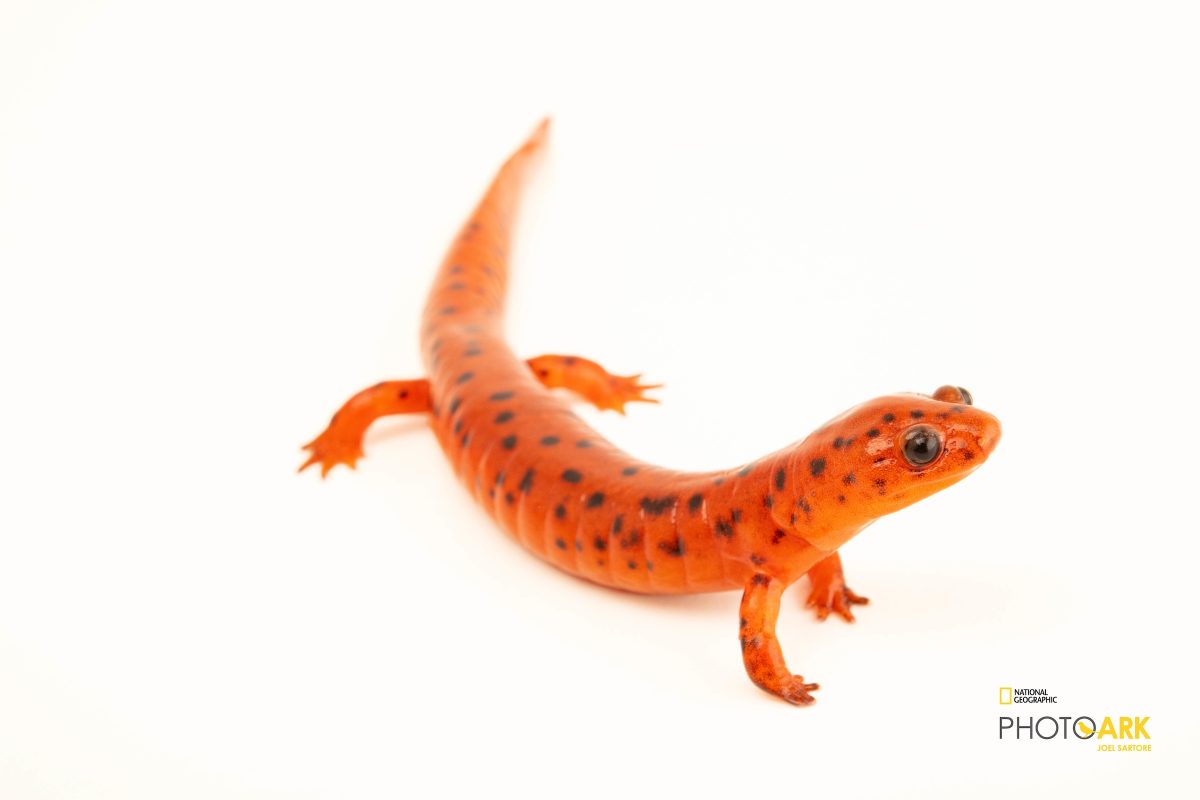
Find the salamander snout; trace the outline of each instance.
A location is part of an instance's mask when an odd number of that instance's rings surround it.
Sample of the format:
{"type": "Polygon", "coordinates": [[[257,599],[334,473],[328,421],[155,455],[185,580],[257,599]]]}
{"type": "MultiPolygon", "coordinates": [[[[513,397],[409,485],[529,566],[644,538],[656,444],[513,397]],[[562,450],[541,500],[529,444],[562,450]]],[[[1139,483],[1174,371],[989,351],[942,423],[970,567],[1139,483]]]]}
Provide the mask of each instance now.
{"type": "Polygon", "coordinates": [[[998,419],[989,414],[978,412],[980,416],[976,438],[979,448],[986,456],[992,452],[1001,437],[1001,426],[998,419]]]}
{"type": "MultiPolygon", "coordinates": [[[[990,454],[1000,439],[1001,429],[999,421],[991,415],[974,408],[969,408],[961,421],[966,429],[958,431],[963,438],[973,437],[973,443],[985,457],[990,454]]],[[[958,386],[944,385],[933,392],[932,399],[942,402],[953,404],[963,411],[962,406],[973,406],[973,397],[967,389],[958,386]]]]}

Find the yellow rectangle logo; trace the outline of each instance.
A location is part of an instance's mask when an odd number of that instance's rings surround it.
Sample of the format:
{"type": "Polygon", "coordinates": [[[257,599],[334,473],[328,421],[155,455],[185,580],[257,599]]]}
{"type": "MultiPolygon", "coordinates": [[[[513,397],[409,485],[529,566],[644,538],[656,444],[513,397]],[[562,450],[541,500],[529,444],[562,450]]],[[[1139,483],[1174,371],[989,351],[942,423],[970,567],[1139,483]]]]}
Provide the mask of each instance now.
{"type": "Polygon", "coordinates": [[[1010,687],[1001,687],[999,690],[999,703],[1006,705],[1012,703],[1013,689],[1010,687]]]}

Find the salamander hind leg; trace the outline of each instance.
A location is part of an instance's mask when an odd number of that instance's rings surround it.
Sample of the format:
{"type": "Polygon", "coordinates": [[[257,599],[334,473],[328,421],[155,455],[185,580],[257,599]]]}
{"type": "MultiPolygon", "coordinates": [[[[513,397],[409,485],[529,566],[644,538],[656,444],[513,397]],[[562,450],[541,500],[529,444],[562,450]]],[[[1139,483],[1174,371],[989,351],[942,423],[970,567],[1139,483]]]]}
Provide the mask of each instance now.
{"type": "Polygon", "coordinates": [[[811,582],[811,591],[806,604],[814,608],[818,619],[824,621],[832,610],[848,622],[854,622],[855,618],[851,608],[855,605],[864,605],[869,603],[869,599],[858,595],[846,586],[843,570],[839,555],[835,552],[813,566],[807,574],[811,582]]]}
{"type": "Polygon", "coordinates": [[[601,410],[614,410],[624,415],[626,402],[659,403],[657,399],[644,396],[647,390],[661,388],[661,384],[640,384],[641,375],[625,376],[612,375],[596,362],[578,356],[544,355],[530,359],[526,362],[542,384],[549,388],[566,388],[578,394],[601,410]]]}
{"type": "Polygon", "coordinates": [[[363,456],[362,441],[366,429],[377,419],[383,416],[430,412],[429,385],[428,380],[421,380],[391,381],[379,383],[354,395],[334,414],[328,426],[317,438],[305,445],[303,449],[310,451],[309,459],[298,469],[302,471],[313,464],[320,464],[322,478],[338,463],[354,468],[358,459],[363,456]]]}
{"type": "Polygon", "coordinates": [[[756,574],[746,586],[740,608],[740,639],[745,669],[753,682],[762,689],[796,705],[809,705],[816,699],[809,693],[820,688],[818,684],[805,682],[802,676],[792,674],[788,669],[775,634],[775,627],[784,586],[782,582],[764,574],[756,574]]]}

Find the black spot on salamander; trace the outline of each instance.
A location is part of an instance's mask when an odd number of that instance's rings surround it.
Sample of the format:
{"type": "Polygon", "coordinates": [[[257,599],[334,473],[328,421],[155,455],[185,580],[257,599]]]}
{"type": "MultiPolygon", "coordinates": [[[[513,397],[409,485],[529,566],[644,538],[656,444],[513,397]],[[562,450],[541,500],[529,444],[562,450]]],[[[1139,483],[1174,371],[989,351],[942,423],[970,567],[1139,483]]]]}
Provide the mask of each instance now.
{"type": "Polygon", "coordinates": [[[398,394],[399,399],[404,399],[408,398],[409,394],[409,390],[400,390],[398,394]]]}
{"type": "Polygon", "coordinates": [[[635,530],[630,532],[628,536],[618,541],[622,549],[629,549],[637,547],[642,543],[642,532],[635,530]]]}
{"type": "Polygon", "coordinates": [[[965,407],[960,405],[956,405],[951,408],[952,413],[960,413],[960,414],[965,412],[965,407]]]}
{"type": "Polygon", "coordinates": [[[531,468],[526,470],[519,484],[518,489],[523,493],[528,493],[532,487],[534,475],[534,469],[531,468]]]}
{"type": "Polygon", "coordinates": [[[506,410],[498,414],[494,419],[494,424],[503,424],[514,418],[514,412],[506,410]]]}
{"type": "Polygon", "coordinates": [[[578,471],[574,469],[568,469],[563,472],[561,476],[564,481],[571,483],[579,483],[582,479],[582,474],[578,471]]]}
{"type": "Polygon", "coordinates": [[[744,628],[747,626],[748,622],[746,618],[742,617],[739,620],[739,628],[744,628]]]}
{"type": "Polygon", "coordinates": [[[506,474],[504,470],[498,472],[495,478],[495,486],[502,486],[504,483],[506,478],[506,474]]]}
{"type": "Polygon", "coordinates": [[[920,419],[924,417],[925,413],[920,410],[912,410],[910,413],[911,418],[916,419],[920,419]]]}
{"type": "Polygon", "coordinates": [[[719,536],[726,538],[730,538],[735,534],[731,523],[721,518],[716,518],[714,525],[714,533],[719,536]]]}
{"type": "Polygon", "coordinates": [[[719,477],[714,480],[714,485],[716,486],[720,486],[724,483],[725,479],[724,477],[719,477]]]}
{"type": "Polygon", "coordinates": [[[852,472],[847,474],[842,478],[842,482],[846,485],[853,485],[856,481],[856,475],[852,472]]]}
{"type": "Polygon", "coordinates": [[[741,639],[741,647],[744,652],[747,649],[759,649],[762,645],[761,637],[755,636],[747,639],[745,638],[741,639]]]}
{"type": "Polygon", "coordinates": [[[555,546],[562,550],[566,550],[567,546],[565,541],[561,538],[555,538],[555,546]]]}
{"type": "Polygon", "coordinates": [[[833,441],[832,445],[834,449],[840,449],[844,446],[845,442],[844,438],[839,436],[833,441]]]}
{"type": "Polygon", "coordinates": [[[515,499],[514,495],[510,492],[506,492],[505,499],[506,503],[510,505],[514,503],[515,499]]]}
{"type": "Polygon", "coordinates": [[[490,395],[488,399],[492,401],[502,401],[510,399],[514,396],[514,392],[510,391],[503,391],[499,392],[496,392],[490,395]]]}
{"type": "Polygon", "coordinates": [[[627,563],[627,567],[631,570],[633,570],[637,568],[637,563],[633,560],[629,560],[627,563]]]}
{"type": "Polygon", "coordinates": [[[763,504],[765,508],[770,509],[774,506],[774,497],[770,494],[766,494],[763,498],[763,504]]]}
{"type": "Polygon", "coordinates": [[[654,566],[653,562],[647,561],[646,564],[646,569],[649,571],[653,571],[654,567],[654,566]]]}
{"type": "Polygon", "coordinates": [[[781,491],[783,490],[786,484],[786,469],[780,468],[775,472],[774,481],[776,490],[781,491]]]}
{"type": "Polygon", "coordinates": [[[540,444],[544,446],[550,446],[557,445],[560,441],[559,437],[551,435],[545,436],[540,440],[540,444]]]}
{"type": "Polygon", "coordinates": [[[468,371],[461,374],[456,378],[456,383],[461,385],[471,380],[474,376],[473,372],[468,371]]]}
{"type": "Polygon", "coordinates": [[[879,495],[886,495],[886,480],[882,478],[876,478],[872,483],[878,490],[879,495]]]}
{"type": "Polygon", "coordinates": [[[595,492],[586,499],[586,508],[596,508],[602,505],[605,499],[605,494],[602,492],[595,492]]]}
{"type": "Polygon", "coordinates": [[[557,519],[561,519],[565,518],[567,511],[563,504],[559,504],[555,506],[554,513],[557,519]]]}
{"type": "Polygon", "coordinates": [[[583,449],[592,447],[592,441],[586,440],[580,440],[576,442],[576,447],[583,449]]]}
{"type": "Polygon", "coordinates": [[[668,556],[677,557],[683,556],[685,549],[685,544],[679,536],[672,540],[662,541],[658,543],[658,548],[668,556]]]}
{"type": "Polygon", "coordinates": [[[465,351],[463,355],[467,357],[473,357],[481,355],[483,351],[477,347],[470,347],[465,351]]]}
{"type": "Polygon", "coordinates": [[[803,497],[798,500],[797,505],[806,515],[811,515],[811,507],[807,500],[803,497]]]}
{"type": "Polygon", "coordinates": [[[787,534],[781,529],[775,529],[771,540],[772,544],[778,544],[785,538],[787,534]]]}
{"type": "Polygon", "coordinates": [[[883,422],[888,423],[893,422],[895,418],[894,414],[889,412],[884,414],[882,418],[883,422]]]}
{"type": "Polygon", "coordinates": [[[580,553],[584,548],[583,542],[579,539],[575,539],[575,549],[580,553]]]}
{"type": "Polygon", "coordinates": [[[593,541],[593,545],[596,550],[603,551],[607,549],[608,542],[602,537],[596,536],[593,541]]]}
{"type": "Polygon", "coordinates": [[[770,582],[770,578],[764,574],[758,573],[760,574],[755,574],[752,580],[755,585],[766,585],[770,582]]]}
{"type": "Polygon", "coordinates": [[[877,466],[876,467],[884,465],[889,459],[885,457],[880,457],[873,462],[873,466],[877,466]]]}
{"type": "Polygon", "coordinates": [[[750,553],[750,559],[751,563],[757,566],[763,564],[768,560],[764,557],[756,553],[750,553]]]}
{"type": "Polygon", "coordinates": [[[459,264],[454,264],[449,270],[449,274],[461,274],[464,270],[463,266],[459,264]]]}
{"type": "Polygon", "coordinates": [[[504,449],[511,450],[515,448],[517,443],[517,437],[514,435],[510,435],[501,440],[500,444],[504,449]]]}
{"type": "Polygon", "coordinates": [[[699,512],[704,500],[703,495],[699,493],[695,493],[688,499],[688,506],[689,512],[693,515],[699,512]]]}
{"type": "Polygon", "coordinates": [[[794,512],[790,516],[790,525],[795,526],[797,522],[797,516],[794,512]]]}
{"type": "Polygon", "coordinates": [[[732,522],[736,524],[740,522],[742,518],[742,510],[734,508],[731,512],[731,518],[732,522]]]}
{"type": "Polygon", "coordinates": [[[838,503],[843,504],[845,503],[846,499],[844,495],[840,494],[837,497],[837,499],[838,503]]]}
{"type": "Polygon", "coordinates": [[[676,501],[676,497],[673,495],[665,497],[655,498],[645,497],[641,499],[640,506],[645,513],[650,516],[660,516],[668,510],[673,507],[676,501]]]}
{"type": "Polygon", "coordinates": [[[868,438],[875,438],[880,435],[880,431],[876,428],[872,428],[865,432],[868,438]]]}
{"type": "Polygon", "coordinates": [[[464,447],[468,445],[470,440],[470,432],[463,434],[463,435],[460,441],[460,446],[464,447]]]}
{"type": "Polygon", "coordinates": [[[810,463],[810,472],[813,477],[819,477],[824,472],[826,465],[826,460],[823,458],[812,459],[810,463]]]}
{"type": "Polygon", "coordinates": [[[948,412],[940,412],[936,414],[936,418],[942,420],[946,419],[950,416],[948,412]]]}
{"type": "Polygon", "coordinates": [[[464,424],[464,419],[458,419],[455,423],[453,427],[453,432],[456,434],[460,433],[464,424]]]}
{"type": "Polygon", "coordinates": [[[456,281],[448,284],[447,289],[453,291],[460,291],[466,288],[466,284],[460,281],[456,281]]]}
{"type": "Polygon", "coordinates": [[[448,407],[449,412],[452,414],[456,412],[461,405],[462,400],[458,397],[453,397],[448,407]]]}
{"type": "Polygon", "coordinates": [[[562,359],[566,365],[571,366],[576,365],[577,361],[576,357],[571,356],[567,356],[562,359]]]}
{"type": "Polygon", "coordinates": [[[965,448],[962,452],[963,459],[969,461],[973,460],[975,455],[973,451],[965,448]]]}
{"type": "Polygon", "coordinates": [[[623,515],[618,514],[614,519],[611,530],[612,534],[618,534],[621,532],[623,525],[623,515]]]}
{"type": "Polygon", "coordinates": [[[634,475],[639,471],[638,467],[629,466],[631,467],[626,467],[621,470],[621,474],[624,476],[630,476],[634,475]]]}
{"type": "Polygon", "coordinates": [[[737,473],[738,477],[746,477],[753,471],[754,465],[752,464],[744,467],[737,473]]]}
{"type": "Polygon", "coordinates": [[[439,314],[443,316],[449,316],[453,315],[457,312],[457,308],[453,306],[447,306],[439,309],[439,314]]]}

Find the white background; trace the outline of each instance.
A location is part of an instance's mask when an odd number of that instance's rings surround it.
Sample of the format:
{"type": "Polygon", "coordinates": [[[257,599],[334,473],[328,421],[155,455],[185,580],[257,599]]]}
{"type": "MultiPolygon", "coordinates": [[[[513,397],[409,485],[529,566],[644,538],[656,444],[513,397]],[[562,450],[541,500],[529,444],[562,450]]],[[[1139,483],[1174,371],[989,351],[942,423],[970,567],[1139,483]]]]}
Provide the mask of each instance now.
{"type": "Polygon", "coordinates": [[[1138,2],[740,4],[721,13],[694,4],[159,2],[4,2],[0,7],[0,420],[0,796],[7,798],[372,798],[516,791],[591,796],[953,797],[1024,792],[1091,797],[1194,791],[1196,747],[1196,295],[1200,201],[1199,27],[1194,4],[1138,2]],[[628,417],[579,412],[634,455],[684,469],[735,465],[802,437],[833,414],[879,394],[961,383],[1006,426],[994,457],[966,482],[874,526],[842,551],[852,587],[873,599],[853,626],[802,611],[803,585],[786,595],[779,633],[792,667],[823,686],[815,706],[795,709],[754,690],[739,664],[735,593],[665,600],[611,593],[555,572],[517,548],[469,503],[420,419],[376,425],[358,472],[295,476],[302,445],[350,393],[381,379],[419,376],[416,322],[436,261],[498,164],[545,113],[555,116],[551,147],[519,227],[508,331],[520,353],[575,352],[667,384],[660,407],[635,407],[628,417]],[[1061,698],[1055,715],[1150,715],[1153,753],[1103,754],[1084,741],[998,741],[998,686],[1046,688],[1061,698]]]}

